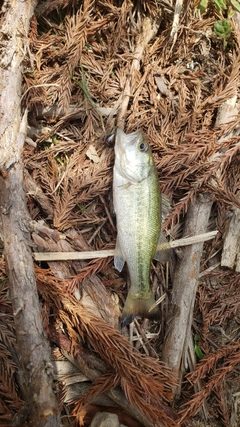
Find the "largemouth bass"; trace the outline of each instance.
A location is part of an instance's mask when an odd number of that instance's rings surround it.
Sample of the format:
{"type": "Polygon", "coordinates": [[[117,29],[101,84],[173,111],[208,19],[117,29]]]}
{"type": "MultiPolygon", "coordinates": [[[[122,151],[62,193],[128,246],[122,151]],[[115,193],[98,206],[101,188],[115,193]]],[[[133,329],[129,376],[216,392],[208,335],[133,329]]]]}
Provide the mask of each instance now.
{"type": "Polygon", "coordinates": [[[155,319],[159,317],[159,310],[155,303],[150,286],[150,272],[151,262],[156,252],[161,231],[162,215],[162,205],[158,177],[150,147],[141,130],[136,131],[127,135],[119,127],[116,132],[115,149],[115,161],[113,173],[113,199],[117,222],[117,233],[116,254],[114,258],[114,264],[117,271],[122,271],[125,262],[127,263],[131,284],[122,314],[122,320],[124,324],[128,324],[137,316],[155,319]]]}

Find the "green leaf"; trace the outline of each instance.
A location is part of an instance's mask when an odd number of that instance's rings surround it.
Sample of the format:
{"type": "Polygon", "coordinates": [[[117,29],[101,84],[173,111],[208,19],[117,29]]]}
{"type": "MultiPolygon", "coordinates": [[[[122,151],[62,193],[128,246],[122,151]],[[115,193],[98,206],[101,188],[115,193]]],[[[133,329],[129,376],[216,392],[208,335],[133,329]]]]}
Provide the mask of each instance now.
{"type": "Polygon", "coordinates": [[[194,343],[196,344],[199,339],[200,339],[200,335],[199,334],[195,334],[194,337],[194,343]]]}
{"type": "Polygon", "coordinates": [[[199,346],[195,344],[194,349],[197,356],[200,360],[204,357],[204,355],[202,351],[199,346]]]}
{"type": "Polygon", "coordinates": [[[232,28],[230,22],[226,19],[225,19],[215,22],[214,27],[214,31],[216,35],[224,39],[229,36],[232,30],[232,28]]]}
{"type": "Polygon", "coordinates": [[[208,6],[208,0],[201,0],[198,5],[198,9],[199,9],[201,14],[203,14],[206,10],[208,6]]]}
{"type": "Polygon", "coordinates": [[[228,10],[228,14],[227,18],[230,19],[232,18],[235,13],[235,12],[231,6],[230,6],[228,10]]]}
{"type": "Polygon", "coordinates": [[[56,159],[59,164],[63,167],[65,168],[64,162],[62,160],[58,155],[56,158],[56,159]]]}
{"type": "Polygon", "coordinates": [[[197,344],[198,340],[200,339],[200,335],[199,334],[195,334],[194,337],[194,349],[195,353],[200,360],[204,357],[204,354],[203,354],[201,349],[200,348],[197,344]]]}
{"type": "Polygon", "coordinates": [[[52,135],[52,137],[51,135],[52,141],[54,145],[58,144],[57,137],[56,135],[52,135]]]}
{"type": "Polygon", "coordinates": [[[219,11],[226,10],[227,8],[226,4],[224,0],[214,0],[214,2],[216,6],[219,11]]]}
{"type": "Polygon", "coordinates": [[[240,11],[240,2],[237,0],[231,0],[231,3],[234,9],[236,9],[239,13],[240,11]]]}

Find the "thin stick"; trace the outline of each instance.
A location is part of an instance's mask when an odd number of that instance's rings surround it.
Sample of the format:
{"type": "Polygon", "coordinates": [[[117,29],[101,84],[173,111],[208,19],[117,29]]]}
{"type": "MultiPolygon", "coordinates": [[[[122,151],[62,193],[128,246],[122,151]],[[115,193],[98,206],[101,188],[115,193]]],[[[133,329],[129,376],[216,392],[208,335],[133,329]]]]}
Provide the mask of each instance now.
{"type": "MultiPolygon", "coordinates": [[[[34,259],[37,261],[48,261],[79,260],[83,260],[101,258],[109,257],[115,255],[115,249],[108,250],[95,251],[73,252],[45,252],[33,253],[34,259]]],[[[216,236],[217,232],[216,230],[210,232],[173,241],[168,244],[172,248],[189,245],[213,239],[216,236]]],[[[162,244],[160,248],[165,249],[166,244],[162,244]]]]}
{"type": "Polygon", "coordinates": [[[60,85],[56,83],[52,84],[39,84],[30,86],[24,93],[21,98],[21,102],[25,96],[32,88],[45,87],[52,87],[50,86],[60,87],[60,85]]]}
{"type": "Polygon", "coordinates": [[[170,38],[173,38],[171,49],[172,50],[175,44],[177,37],[179,26],[180,16],[183,4],[183,0],[177,0],[176,3],[175,7],[174,16],[170,38]]]}
{"type": "Polygon", "coordinates": [[[190,245],[196,243],[202,242],[210,240],[214,238],[218,232],[216,229],[215,231],[213,231],[198,235],[185,238],[184,238],[170,242],[169,243],[171,248],[175,248],[177,247],[190,245]]]}

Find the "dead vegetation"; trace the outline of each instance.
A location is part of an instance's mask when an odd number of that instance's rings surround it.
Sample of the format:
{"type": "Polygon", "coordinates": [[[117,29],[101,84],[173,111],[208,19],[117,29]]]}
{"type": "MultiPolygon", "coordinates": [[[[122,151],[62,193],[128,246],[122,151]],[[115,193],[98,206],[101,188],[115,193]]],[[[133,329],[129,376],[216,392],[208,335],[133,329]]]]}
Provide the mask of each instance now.
{"type": "MultiPolygon", "coordinates": [[[[217,229],[218,233],[214,239],[191,249],[191,253],[178,250],[169,267],[154,263],[151,278],[156,297],[166,294],[161,306],[161,325],[144,320],[120,331],[119,321],[120,309],[126,296],[126,273],[119,275],[113,268],[112,258],[83,261],[57,261],[35,263],[35,272],[41,307],[42,322],[51,345],[53,360],[66,361],[76,370],[56,377],[56,394],[64,425],[89,426],[94,414],[100,410],[97,401],[100,394],[106,400],[103,406],[111,412],[117,406],[119,418],[129,414],[123,423],[130,426],[195,426],[200,425],[238,427],[240,417],[239,377],[240,361],[239,233],[240,185],[239,163],[240,159],[239,112],[240,27],[235,17],[231,19],[233,30],[226,49],[212,29],[220,13],[212,1],[203,16],[197,8],[198,0],[183,4],[177,20],[175,4],[155,1],[105,0],[46,0],[38,2],[30,25],[28,53],[25,57],[22,90],[22,107],[28,109],[28,132],[23,154],[25,172],[24,182],[30,218],[34,252],[68,252],[113,249],[117,238],[112,202],[113,143],[109,137],[120,123],[128,133],[141,127],[147,136],[153,151],[162,191],[173,201],[173,210],[163,226],[170,239],[176,239],[187,233],[196,234],[190,214],[200,199],[210,212],[204,211],[199,233],[217,229]],[[187,265],[194,255],[192,272],[193,286],[192,309],[187,312],[188,322],[179,348],[170,340],[174,335],[173,317],[179,314],[176,300],[174,271],[185,271],[187,287],[190,281],[187,265]],[[230,265],[226,263],[226,235],[230,241],[235,230],[235,243],[230,265]],[[74,386],[82,381],[86,386],[83,392],[72,392],[70,401],[65,398],[74,386]],[[171,36],[173,22],[177,23],[177,36],[171,36]],[[231,115],[226,114],[226,105],[232,102],[231,115]],[[177,351],[178,361],[175,366],[174,358],[177,351]],[[195,345],[192,357],[189,349],[195,345]],[[80,372],[86,376],[79,381],[80,372]],[[236,224],[231,228],[232,216],[236,224]],[[199,361],[200,349],[204,357],[199,361]],[[160,362],[163,354],[165,364],[160,362]],[[223,117],[219,116],[224,106],[223,117]]],[[[1,425],[11,425],[13,417],[23,406],[17,375],[18,358],[12,309],[7,289],[8,281],[3,258],[0,263],[1,275],[0,290],[1,326],[0,357],[1,361],[0,416],[1,425]]],[[[8,170],[2,169],[2,180],[7,178],[8,170]]]]}

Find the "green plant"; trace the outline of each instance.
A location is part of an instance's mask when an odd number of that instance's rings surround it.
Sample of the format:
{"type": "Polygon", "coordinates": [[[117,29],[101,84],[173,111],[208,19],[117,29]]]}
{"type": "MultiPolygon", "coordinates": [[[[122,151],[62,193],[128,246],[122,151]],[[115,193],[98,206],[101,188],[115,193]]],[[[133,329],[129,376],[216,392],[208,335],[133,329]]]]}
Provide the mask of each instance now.
{"type": "MultiPolygon", "coordinates": [[[[213,0],[219,14],[222,15],[222,19],[215,22],[214,26],[214,30],[215,34],[223,40],[223,48],[225,49],[227,45],[230,36],[232,32],[232,28],[231,24],[229,20],[233,15],[235,10],[236,11],[240,12],[240,4],[239,0],[213,0]]],[[[200,0],[198,7],[199,11],[200,9],[201,14],[205,13],[208,7],[208,0],[200,0]]]]}
{"type": "Polygon", "coordinates": [[[227,45],[227,40],[230,35],[232,31],[232,27],[230,22],[226,19],[224,19],[216,22],[215,22],[214,26],[214,30],[215,34],[223,40],[223,48],[225,49],[227,45]]]}
{"type": "Polygon", "coordinates": [[[53,135],[51,135],[52,142],[55,146],[56,145],[58,144],[57,137],[55,134],[53,135]]]}
{"type": "Polygon", "coordinates": [[[200,336],[199,334],[195,334],[194,339],[194,349],[195,353],[200,360],[204,357],[204,355],[201,349],[197,344],[198,340],[199,342],[200,336]]]}

